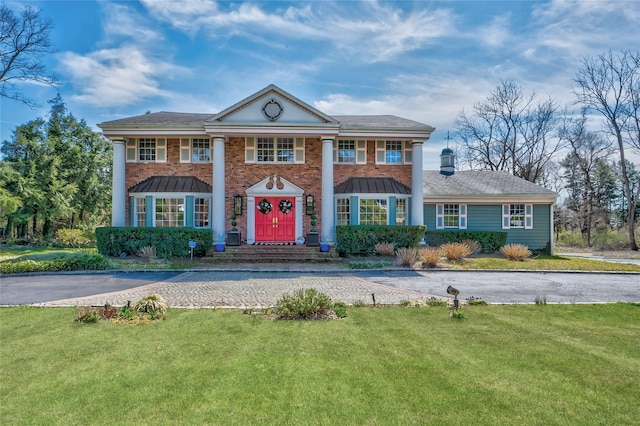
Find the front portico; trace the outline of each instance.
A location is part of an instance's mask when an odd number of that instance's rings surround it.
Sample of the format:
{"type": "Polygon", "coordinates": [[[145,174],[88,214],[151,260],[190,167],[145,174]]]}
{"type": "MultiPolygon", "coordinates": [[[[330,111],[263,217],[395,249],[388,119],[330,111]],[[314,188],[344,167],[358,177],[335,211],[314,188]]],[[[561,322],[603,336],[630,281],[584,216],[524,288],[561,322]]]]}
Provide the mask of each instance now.
{"type": "Polygon", "coordinates": [[[293,184],[289,181],[277,175],[271,175],[246,190],[247,204],[247,244],[252,244],[264,242],[304,243],[303,228],[303,200],[304,190],[293,184]]]}

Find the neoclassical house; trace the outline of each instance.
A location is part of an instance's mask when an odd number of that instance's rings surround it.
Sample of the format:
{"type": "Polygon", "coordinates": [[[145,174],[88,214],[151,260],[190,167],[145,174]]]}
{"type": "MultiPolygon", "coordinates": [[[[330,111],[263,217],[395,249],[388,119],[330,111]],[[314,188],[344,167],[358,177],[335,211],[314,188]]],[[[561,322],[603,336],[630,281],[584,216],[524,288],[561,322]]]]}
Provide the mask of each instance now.
{"type": "Polygon", "coordinates": [[[113,174],[112,226],[149,227],[182,226],[213,229],[213,244],[225,244],[233,215],[245,244],[277,242],[303,244],[308,233],[317,229],[322,243],[335,245],[335,225],[359,224],[424,225],[422,147],[435,129],[425,124],[392,115],[351,115],[329,116],[272,84],[216,114],[158,112],[101,123],[99,127],[114,145],[113,174]],[[311,225],[314,216],[318,225],[311,225]]]}

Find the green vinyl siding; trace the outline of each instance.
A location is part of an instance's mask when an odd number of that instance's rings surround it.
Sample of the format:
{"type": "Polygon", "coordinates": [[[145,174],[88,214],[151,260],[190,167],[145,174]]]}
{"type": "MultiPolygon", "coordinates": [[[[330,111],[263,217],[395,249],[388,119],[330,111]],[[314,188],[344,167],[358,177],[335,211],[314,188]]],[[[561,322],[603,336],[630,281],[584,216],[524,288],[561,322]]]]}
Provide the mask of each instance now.
{"type": "MultiPolygon", "coordinates": [[[[496,231],[507,232],[507,243],[520,243],[526,245],[531,249],[536,250],[543,250],[548,248],[550,241],[550,206],[533,204],[533,229],[502,229],[502,204],[492,205],[479,205],[467,204],[467,231],[496,231]]],[[[436,231],[436,204],[424,204],[424,221],[428,231],[436,231]]],[[[456,203],[464,204],[466,201],[460,201],[456,203]]]]}

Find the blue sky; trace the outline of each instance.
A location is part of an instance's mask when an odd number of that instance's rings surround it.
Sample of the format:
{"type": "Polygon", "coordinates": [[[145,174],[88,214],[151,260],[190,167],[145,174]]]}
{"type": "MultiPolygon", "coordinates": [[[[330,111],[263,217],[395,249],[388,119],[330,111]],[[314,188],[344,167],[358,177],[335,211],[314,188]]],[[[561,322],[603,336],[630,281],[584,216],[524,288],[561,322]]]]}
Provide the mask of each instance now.
{"type": "Polygon", "coordinates": [[[439,153],[458,113],[486,97],[502,80],[511,78],[527,91],[535,90],[541,97],[552,96],[563,106],[574,102],[573,79],[583,57],[618,50],[640,48],[640,2],[633,0],[603,1],[406,1],[218,2],[210,0],[68,1],[4,2],[15,11],[30,4],[55,22],[51,37],[56,53],[45,58],[47,67],[61,82],[56,88],[23,85],[24,92],[42,105],[34,109],[0,98],[1,140],[9,139],[15,127],[48,112],[48,101],[60,92],[70,111],[96,129],[96,123],[151,111],[218,112],[272,83],[328,114],[392,114],[429,124],[438,128],[425,147],[425,168],[433,169],[439,167],[439,153]]]}

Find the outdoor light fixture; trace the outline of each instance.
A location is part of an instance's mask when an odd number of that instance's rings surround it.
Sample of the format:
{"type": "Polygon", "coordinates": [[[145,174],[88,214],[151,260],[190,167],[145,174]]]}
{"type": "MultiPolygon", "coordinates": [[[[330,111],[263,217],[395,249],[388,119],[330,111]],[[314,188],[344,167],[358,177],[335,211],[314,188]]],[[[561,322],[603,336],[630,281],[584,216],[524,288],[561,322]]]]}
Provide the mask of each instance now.
{"type": "Polygon", "coordinates": [[[313,215],[315,212],[315,204],[314,197],[311,195],[307,195],[306,198],[306,215],[313,215]]]}
{"type": "Polygon", "coordinates": [[[243,206],[243,199],[242,195],[238,194],[234,194],[234,202],[233,207],[234,205],[233,211],[235,216],[236,215],[237,216],[242,214],[243,206]]]}

